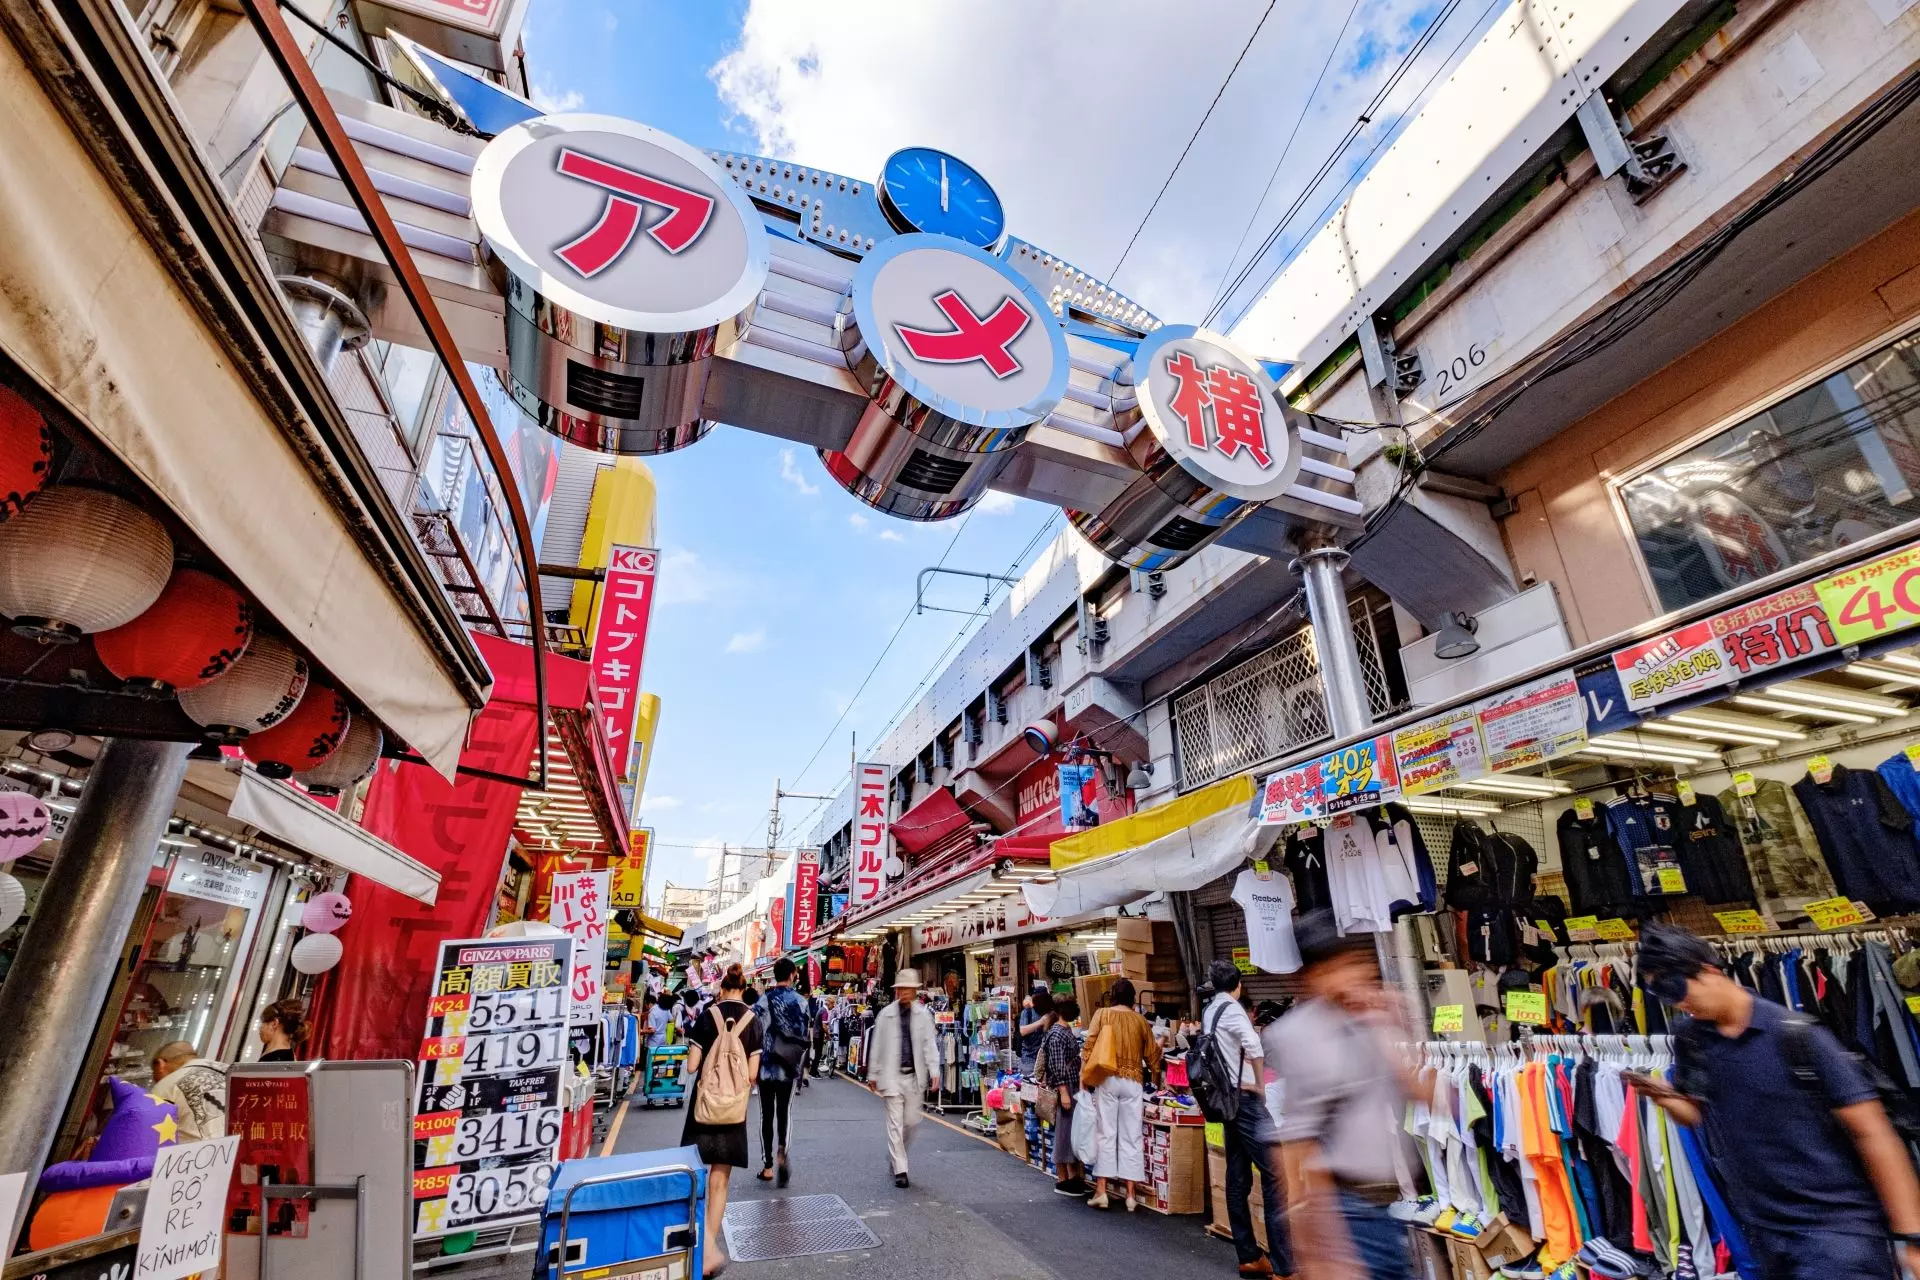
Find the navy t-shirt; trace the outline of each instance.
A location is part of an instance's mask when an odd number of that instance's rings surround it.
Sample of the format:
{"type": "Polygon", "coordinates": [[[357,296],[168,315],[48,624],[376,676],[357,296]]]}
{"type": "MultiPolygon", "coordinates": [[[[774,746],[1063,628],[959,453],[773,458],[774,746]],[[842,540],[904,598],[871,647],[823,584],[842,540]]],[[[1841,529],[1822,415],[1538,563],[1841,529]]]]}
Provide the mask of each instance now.
{"type": "Polygon", "coordinates": [[[1888,1230],[1884,1212],[1848,1132],[1832,1111],[1878,1097],[1854,1061],[1824,1028],[1810,1024],[1804,1029],[1824,1091],[1794,1079],[1782,1030],[1788,1011],[1776,1003],[1756,997],[1751,1024],[1738,1037],[1726,1038],[1710,1025],[1686,1024],[1675,1036],[1680,1081],[1702,1098],[1707,1147],[1739,1222],[1782,1232],[1800,1229],[1850,1235],[1885,1235],[1888,1230]]]}
{"type": "Polygon", "coordinates": [[[1837,886],[1846,897],[1863,900],[1880,915],[1892,915],[1920,908],[1920,846],[1915,843],[1913,819],[1878,773],[1835,765],[1828,783],[1817,783],[1809,774],[1791,787],[1807,814],[1837,886]]]}

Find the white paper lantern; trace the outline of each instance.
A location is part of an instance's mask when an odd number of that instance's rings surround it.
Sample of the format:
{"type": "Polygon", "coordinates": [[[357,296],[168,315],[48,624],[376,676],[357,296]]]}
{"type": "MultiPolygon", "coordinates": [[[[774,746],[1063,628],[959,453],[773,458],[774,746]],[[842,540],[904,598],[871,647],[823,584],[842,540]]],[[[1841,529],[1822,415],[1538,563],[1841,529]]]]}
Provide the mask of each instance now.
{"type": "Polygon", "coordinates": [[[25,888],[21,881],[9,874],[0,873],[0,932],[10,928],[18,921],[24,912],[26,900],[25,888]]]}
{"type": "Polygon", "coordinates": [[[14,630],[38,639],[67,643],[87,634],[122,626],[146,611],[162,593],[173,570],[173,544],[161,523],[132,503],[102,490],[72,485],[51,486],[0,527],[0,613],[13,620],[14,630]]]}
{"type": "Polygon", "coordinates": [[[223,674],[205,685],[180,691],[177,697],[184,714],[205,728],[210,738],[232,743],[281,721],[299,705],[308,685],[308,663],[287,644],[272,635],[256,634],[245,653],[223,674]]]}
{"type": "Polygon", "coordinates": [[[374,769],[383,748],[383,734],[371,718],[356,711],[345,736],[336,750],[315,768],[295,775],[296,779],[310,791],[323,796],[335,795],[352,787],[374,769]]]}
{"type": "Polygon", "coordinates": [[[295,944],[290,954],[290,964],[299,972],[310,975],[323,973],[338,964],[343,954],[343,946],[338,936],[331,933],[316,933],[308,935],[295,944]]]}

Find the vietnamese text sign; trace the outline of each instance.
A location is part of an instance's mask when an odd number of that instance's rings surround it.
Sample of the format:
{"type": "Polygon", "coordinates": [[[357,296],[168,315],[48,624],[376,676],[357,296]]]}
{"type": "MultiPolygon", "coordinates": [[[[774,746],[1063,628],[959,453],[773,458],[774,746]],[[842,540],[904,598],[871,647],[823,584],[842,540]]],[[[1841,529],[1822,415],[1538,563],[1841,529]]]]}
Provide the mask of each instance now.
{"type": "Polygon", "coordinates": [[[855,813],[853,827],[852,902],[857,908],[878,899],[884,886],[890,816],[888,808],[888,767],[880,763],[863,762],[855,765],[853,773],[855,813]]]}
{"type": "Polygon", "coordinates": [[[1268,824],[1294,822],[1332,815],[1358,807],[1398,800],[1401,793],[1391,737],[1384,735],[1325,754],[1318,759],[1273,775],[1264,782],[1261,797],[1261,822],[1268,824]]]}
{"type": "Polygon", "coordinates": [[[1397,731],[1394,736],[1394,753],[1397,761],[1403,795],[1414,796],[1484,776],[1487,770],[1476,714],[1472,708],[1464,708],[1397,731]]]}
{"type": "Polygon", "coordinates": [[[604,979],[611,872],[604,869],[555,874],[548,918],[550,923],[564,930],[574,941],[569,986],[572,1004],[571,1022],[579,1024],[599,1021],[604,979]]]}
{"type": "Polygon", "coordinates": [[[653,597],[658,557],[654,549],[613,546],[592,646],[594,688],[606,740],[621,781],[631,784],[635,775],[634,729],[639,713],[641,674],[653,597]]]}
{"type": "Polygon", "coordinates": [[[221,1260],[222,1225],[238,1144],[238,1135],[160,1148],[156,1156],[136,1256],[133,1280],[180,1280],[196,1273],[217,1271],[221,1260]]]}
{"type": "Polygon", "coordinates": [[[1813,584],[1813,589],[1831,622],[1832,634],[1828,639],[1829,646],[1867,642],[1920,623],[1920,545],[1913,545],[1813,584]]]}
{"type": "Polygon", "coordinates": [[[568,1061],[569,984],[573,944],[570,937],[443,941],[422,1044],[414,1130],[415,1236],[435,1236],[539,1217],[554,1173],[563,1118],[562,1073],[568,1061]]]}
{"type": "Polygon", "coordinates": [[[818,912],[819,872],[818,852],[809,850],[797,855],[799,859],[795,869],[794,900],[791,915],[791,945],[796,948],[804,948],[812,944],[817,926],[818,912]]]}
{"type": "Polygon", "coordinates": [[[1586,747],[1587,739],[1585,704],[1571,671],[1565,671],[1537,680],[1479,704],[1476,712],[1491,771],[1500,772],[1534,765],[1586,747]]]}
{"type": "Polygon", "coordinates": [[[308,1077],[300,1076],[242,1076],[229,1079],[227,1113],[229,1132],[241,1142],[237,1158],[239,1174],[227,1199],[225,1214],[229,1234],[259,1235],[263,1221],[269,1236],[304,1239],[308,1234],[310,1206],[305,1200],[281,1200],[269,1211],[261,1196],[261,1183],[306,1184],[312,1181],[311,1097],[308,1077]]]}

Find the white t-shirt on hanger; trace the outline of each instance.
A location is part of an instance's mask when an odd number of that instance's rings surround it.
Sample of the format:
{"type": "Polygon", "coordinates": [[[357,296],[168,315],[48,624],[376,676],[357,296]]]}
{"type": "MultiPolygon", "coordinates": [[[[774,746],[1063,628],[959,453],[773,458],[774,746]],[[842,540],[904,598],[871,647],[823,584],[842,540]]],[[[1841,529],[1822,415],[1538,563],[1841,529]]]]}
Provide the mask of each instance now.
{"type": "Polygon", "coordinates": [[[1287,879],[1276,872],[1263,879],[1253,869],[1246,869],[1236,879],[1231,899],[1243,908],[1249,944],[1249,958],[1256,967],[1270,973],[1290,973],[1300,969],[1302,961],[1293,932],[1294,895],[1287,879]]]}
{"type": "Polygon", "coordinates": [[[1330,896],[1341,935],[1387,931],[1392,928],[1391,903],[1372,826],[1362,817],[1346,815],[1335,819],[1325,832],[1324,843],[1330,896]]]}

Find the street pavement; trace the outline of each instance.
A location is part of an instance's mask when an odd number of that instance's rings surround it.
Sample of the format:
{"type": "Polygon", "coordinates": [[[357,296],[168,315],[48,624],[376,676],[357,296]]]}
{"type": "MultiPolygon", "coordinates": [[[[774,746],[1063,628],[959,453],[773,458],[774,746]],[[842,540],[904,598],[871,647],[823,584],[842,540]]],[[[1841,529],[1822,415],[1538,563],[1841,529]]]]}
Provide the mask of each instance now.
{"type": "MultiPolygon", "coordinates": [[[[863,1086],[837,1077],[796,1093],[791,1115],[790,1154],[794,1177],[785,1192],[755,1178],[758,1168],[734,1171],[732,1200],[820,1193],[838,1194],[881,1240],[876,1250],[731,1265],[728,1274],[741,1280],[775,1274],[800,1280],[884,1277],[888,1280],[1138,1280],[1143,1277],[1234,1275],[1232,1246],[1205,1234],[1202,1216],[1167,1217],[1143,1209],[1131,1216],[1118,1208],[1102,1213],[1052,1191],[1052,1178],[1009,1156],[992,1143],[934,1121],[931,1115],[920,1125],[910,1153],[912,1187],[895,1189],[887,1166],[882,1106],[863,1086]]],[[[630,1103],[612,1143],[617,1153],[653,1150],[679,1145],[684,1108],[644,1109],[636,1098],[630,1103]]],[[[754,1158],[760,1159],[758,1099],[748,1123],[754,1158]]]]}

